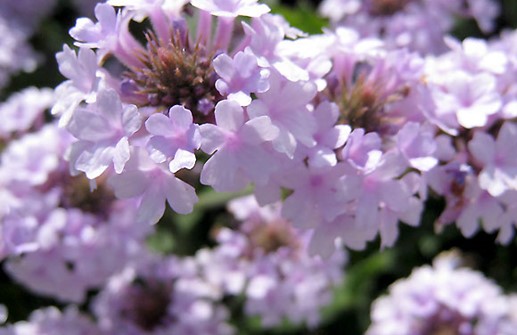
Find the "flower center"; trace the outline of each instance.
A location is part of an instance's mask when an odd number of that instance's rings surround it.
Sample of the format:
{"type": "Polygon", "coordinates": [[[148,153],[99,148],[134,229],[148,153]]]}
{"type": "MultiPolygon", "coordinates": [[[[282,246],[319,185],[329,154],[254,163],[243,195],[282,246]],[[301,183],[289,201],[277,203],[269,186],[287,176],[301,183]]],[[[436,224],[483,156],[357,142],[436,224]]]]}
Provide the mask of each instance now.
{"type": "Polygon", "coordinates": [[[97,181],[97,188],[91,191],[89,181],[84,175],[72,176],[69,181],[64,186],[61,202],[61,206],[65,208],[79,208],[84,211],[98,215],[108,214],[111,205],[115,199],[113,192],[106,186],[102,180],[97,181]]]}
{"type": "Polygon", "coordinates": [[[354,77],[350,83],[344,83],[329,85],[327,91],[328,97],[339,105],[340,113],[340,117],[337,123],[350,125],[353,129],[358,128],[362,128],[367,132],[373,131],[383,133],[389,132],[400,122],[399,118],[386,112],[386,106],[403,99],[409,95],[410,91],[409,87],[403,86],[387,93],[382,80],[369,78],[371,70],[369,64],[359,63],[355,66],[354,77]]]}
{"type": "Polygon", "coordinates": [[[248,235],[253,248],[260,248],[266,253],[273,253],[282,247],[290,247],[296,250],[297,244],[298,246],[296,239],[294,238],[292,228],[285,222],[275,222],[273,223],[263,223],[253,228],[248,235]]]}
{"type": "Polygon", "coordinates": [[[107,218],[110,214],[110,210],[113,203],[116,199],[114,194],[110,188],[105,184],[105,180],[101,177],[96,180],[97,186],[95,190],[91,190],[90,182],[83,173],[74,177],[70,175],[66,167],[63,167],[50,174],[45,184],[38,187],[38,191],[45,193],[57,187],[61,192],[59,203],[59,207],[67,209],[74,208],[80,209],[81,211],[89,213],[102,218],[107,218]]]}
{"type": "Polygon", "coordinates": [[[460,331],[462,325],[471,324],[462,315],[456,312],[444,307],[443,307],[437,311],[437,313],[427,320],[423,326],[422,331],[418,333],[425,335],[460,335],[465,333],[460,331]]]}
{"type": "Polygon", "coordinates": [[[215,105],[221,98],[215,87],[216,76],[212,63],[212,55],[207,55],[203,47],[198,42],[193,47],[189,42],[187,35],[177,30],[171,33],[170,41],[163,41],[151,32],[146,33],[147,45],[146,51],[140,57],[143,66],[139,68],[133,67],[123,75],[133,86],[133,93],[140,97],[140,105],[161,107],[166,111],[174,105],[181,105],[192,111],[196,123],[210,122],[215,105]]]}
{"type": "Polygon", "coordinates": [[[369,3],[369,13],[374,16],[389,16],[394,14],[402,10],[411,0],[371,0],[369,3]]]}
{"type": "Polygon", "coordinates": [[[145,331],[152,331],[164,323],[163,321],[167,314],[168,307],[171,302],[170,293],[171,295],[171,286],[157,281],[140,280],[136,280],[130,288],[128,292],[127,303],[120,312],[121,316],[131,321],[141,329],[145,331]]]}

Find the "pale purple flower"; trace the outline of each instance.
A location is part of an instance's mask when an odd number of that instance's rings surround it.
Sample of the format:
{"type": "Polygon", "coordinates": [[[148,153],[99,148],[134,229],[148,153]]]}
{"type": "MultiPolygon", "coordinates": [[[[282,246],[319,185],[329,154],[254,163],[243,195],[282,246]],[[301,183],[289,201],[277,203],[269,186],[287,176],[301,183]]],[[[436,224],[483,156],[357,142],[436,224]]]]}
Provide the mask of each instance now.
{"type": "Polygon", "coordinates": [[[132,55],[129,51],[141,50],[140,44],[133,38],[129,32],[127,25],[130,18],[126,11],[122,11],[116,12],[115,8],[106,3],[98,3],[95,7],[95,16],[98,22],[94,23],[91,19],[84,17],[77,19],[75,26],[69,32],[72,37],[77,41],[76,45],[89,48],[98,48],[97,54],[102,57],[111,52],[127,65],[134,65],[139,63],[135,55],[132,55]]]}
{"type": "Polygon", "coordinates": [[[490,43],[485,40],[477,38],[469,37],[460,42],[448,36],[445,41],[451,50],[440,57],[436,65],[442,67],[452,69],[460,69],[472,74],[483,72],[487,72],[496,75],[502,75],[508,70],[509,62],[509,55],[506,53],[493,47],[490,43]]]}
{"type": "Polygon", "coordinates": [[[120,273],[112,277],[108,284],[95,299],[92,310],[98,319],[99,327],[106,334],[125,334],[140,335],[179,334],[222,335],[232,334],[233,330],[226,322],[229,313],[222,304],[218,304],[219,296],[216,289],[209,284],[199,273],[196,268],[196,264],[189,259],[183,261],[171,256],[166,258],[161,258],[155,255],[143,254],[133,265],[129,265],[120,273]]]}
{"type": "Polygon", "coordinates": [[[29,35],[17,24],[10,22],[7,18],[0,15],[0,71],[0,88],[2,88],[8,83],[11,76],[19,72],[31,72],[35,70],[39,60],[37,55],[28,43],[29,35]]]}
{"type": "Polygon", "coordinates": [[[302,232],[293,228],[290,223],[281,217],[281,203],[260,207],[252,196],[232,200],[229,204],[229,209],[241,223],[237,230],[221,229],[216,237],[219,244],[211,251],[203,251],[203,267],[207,277],[216,287],[223,287],[228,295],[245,297],[244,308],[245,315],[260,316],[263,327],[273,327],[279,325],[286,319],[295,324],[305,324],[309,327],[314,327],[320,322],[320,309],[332,300],[331,288],[342,280],[341,267],[346,260],[346,256],[343,250],[336,250],[325,259],[310,256],[307,251],[308,242],[312,232],[302,232]]]}
{"type": "Polygon", "coordinates": [[[370,171],[363,176],[361,183],[357,190],[355,213],[356,226],[364,226],[366,232],[372,230],[368,227],[376,227],[380,233],[382,246],[392,246],[395,242],[398,235],[398,222],[401,221],[413,226],[418,225],[423,207],[422,201],[414,195],[418,192],[419,179],[416,174],[409,173],[401,177],[406,167],[405,161],[392,151],[383,155],[379,164],[373,171],[370,171]]]}
{"type": "Polygon", "coordinates": [[[517,190],[517,156],[510,154],[513,152],[517,138],[517,126],[509,122],[505,122],[500,129],[496,140],[491,136],[483,132],[478,131],[474,133],[473,139],[469,142],[468,147],[475,161],[481,165],[481,171],[479,174],[479,184],[482,189],[486,190],[493,196],[498,196],[509,190],[517,190]]]}
{"type": "Polygon", "coordinates": [[[15,133],[19,135],[28,131],[31,127],[36,129],[42,126],[44,122],[44,111],[52,106],[54,99],[54,95],[52,90],[48,88],[39,89],[35,87],[29,87],[11,95],[6,101],[0,104],[0,115],[2,119],[0,126],[0,138],[8,138],[15,133]]]}
{"type": "Polygon", "coordinates": [[[108,219],[103,219],[101,213],[96,213],[98,217],[76,209],[53,209],[45,220],[33,223],[41,226],[31,228],[30,232],[33,236],[32,245],[27,244],[21,246],[26,250],[20,249],[25,255],[9,259],[5,268],[10,275],[25,286],[35,292],[63,301],[83,302],[88,290],[102,286],[108,278],[123,267],[125,261],[135,256],[141,249],[141,241],[148,232],[148,227],[135,224],[135,205],[131,202],[118,202],[112,206],[108,219]]]}
{"type": "Polygon", "coordinates": [[[434,133],[432,128],[423,126],[414,122],[408,122],[399,131],[396,136],[397,146],[404,157],[409,163],[409,165],[421,171],[427,171],[434,167],[438,163],[438,159],[434,155],[437,148],[437,143],[434,138],[434,133]]]}
{"type": "Polygon", "coordinates": [[[95,101],[97,89],[101,86],[102,79],[104,76],[99,69],[97,62],[97,55],[91,50],[87,48],[79,48],[77,54],[69,46],[65,45],[62,51],[57,53],[56,57],[59,67],[60,72],[68,79],[55,88],[56,101],[52,109],[52,113],[60,117],[60,126],[64,126],[68,124],[73,113],[78,105],[84,101],[91,103],[95,101]]]}
{"type": "Polygon", "coordinates": [[[492,196],[486,191],[480,188],[478,180],[471,166],[461,163],[460,158],[445,165],[438,166],[428,172],[425,177],[426,181],[430,188],[446,199],[446,208],[441,214],[436,223],[438,230],[445,224],[455,223],[465,237],[471,237],[478,231],[481,223],[483,228],[488,232],[493,232],[497,229],[503,229],[511,227],[512,223],[510,222],[508,227],[501,225],[501,216],[504,212],[502,203],[496,198],[492,196]]]}
{"type": "Polygon", "coordinates": [[[76,24],[70,31],[70,35],[77,40],[82,42],[79,46],[100,48],[108,51],[113,48],[116,43],[115,39],[119,33],[121,17],[111,5],[98,3],[95,7],[95,16],[98,22],[94,23],[90,18],[81,18],[77,19],[76,24]]]}
{"type": "Polygon", "coordinates": [[[468,0],[467,2],[468,6],[467,15],[475,19],[480,29],[485,33],[490,33],[495,29],[496,25],[496,19],[500,13],[501,10],[499,2],[491,0],[468,0]]]}
{"type": "Polygon", "coordinates": [[[356,128],[351,133],[344,147],[341,152],[341,157],[356,169],[365,173],[368,173],[372,171],[380,164],[382,156],[381,143],[381,137],[375,132],[365,133],[364,129],[360,128],[356,128]]]}
{"type": "Polygon", "coordinates": [[[62,130],[56,130],[54,125],[43,127],[40,131],[28,134],[15,141],[12,141],[2,154],[1,165],[1,169],[11,182],[18,182],[33,186],[41,185],[46,182],[50,174],[60,166],[62,158],[60,158],[69,142],[70,136],[62,130]]]}
{"type": "Polygon", "coordinates": [[[488,0],[477,0],[467,1],[463,7],[457,2],[438,0],[409,1],[405,0],[387,2],[374,0],[370,1],[348,0],[327,0],[322,2],[319,9],[321,14],[330,18],[334,26],[346,26],[357,30],[364,37],[375,37],[382,38],[390,48],[406,48],[423,53],[440,53],[447,50],[442,37],[453,30],[456,18],[474,18],[481,29],[487,32],[493,28],[498,12],[498,6],[496,2],[488,0]]]}
{"type": "Polygon", "coordinates": [[[226,54],[222,54],[216,57],[213,62],[214,68],[216,72],[220,77],[216,82],[216,87],[221,94],[228,97],[226,99],[235,101],[242,106],[248,106],[251,102],[251,93],[261,93],[267,91],[269,87],[268,79],[269,73],[267,69],[259,67],[255,56],[247,51],[242,52],[240,51],[232,58],[226,54]]]}
{"type": "Polygon", "coordinates": [[[222,101],[216,106],[215,115],[217,125],[205,124],[200,126],[202,140],[201,149],[208,154],[213,154],[204,166],[201,175],[201,183],[212,186],[216,191],[235,191],[241,189],[250,181],[260,184],[264,184],[268,181],[269,175],[275,170],[275,160],[262,144],[274,140],[279,134],[278,128],[274,126],[268,116],[258,116],[246,122],[244,111],[235,101],[222,101]]]}
{"type": "Polygon", "coordinates": [[[313,167],[300,167],[289,172],[282,181],[282,186],[294,191],[286,198],[282,207],[282,215],[296,226],[304,229],[317,227],[322,222],[334,220],[338,215],[343,214],[346,209],[345,203],[350,200],[355,192],[353,178],[347,179],[345,176],[346,171],[341,163],[336,165],[317,168],[313,167]]]}
{"type": "Polygon", "coordinates": [[[338,107],[334,104],[328,102],[324,102],[319,104],[313,113],[317,124],[317,131],[314,135],[314,138],[317,143],[314,147],[299,149],[302,153],[307,155],[309,164],[314,167],[333,166],[337,164],[337,159],[335,150],[343,146],[347,140],[351,132],[351,126],[339,124],[336,125],[339,115],[338,107]]]}
{"type": "Polygon", "coordinates": [[[313,136],[316,132],[316,123],[313,115],[306,106],[314,97],[316,93],[316,89],[315,85],[311,83],[295,82],[288,81],[276,73],[270,77],[270,88],[267,92],[257,94],[258,99],[254,100],[247,109],[251,119],[263,116],[267,116],[271,121],[279,130],[278,136],[273,139],[273,146],[275,150],[292,158],[298,142],[303,144],[307,147],[313,147],[316,143],[313,136]]]}
{"type": "Polygon", "coordinates": [[[315,228],[308,247],[309,254],[313,256],[319,256],[325,259],[331,256],[335,250],[344,247],[342,246],[355,250],[363,250],[366,246],[367,242],[371,241],[378,235],[379,229],[377,224],[373,225],[367,225],[357,220],[353,215],[355,208],[352,203],[347,205],[348,210],[347,213],[341,215],[330,221],[322,222],[315,228]]]}
{"type": "Polygon", "coordinates": [[[176,105],[170,108],[168,117],[163,114],[153,114],[145,121],[145,127],[151,136],[147,144],[147,148],[150,153],[150,158],[157,163],[169,162],[169,171],[174,173],[183,168],[190,169],[194,167],[196,160],[194,151],[200,148],[201,140],[198,125],[193,124],[192,113],[188,110],[181,106],[176,105]]]}
{"type": "Polygon", "coordinates": [[[197,198],[194,188],[190,185],[179,179],[171,172],[166,165],[158,164],[151,160],[147,153],[142,149],[136,148],[137,151],[133,153],[131,159],[128,163],[128,167],[120,174],[112,175],[109,180],[109,184],[113,187],[116,197],[124,199],[129,198],[135,198],[139,199],[138,211],[136,218],[137,223],[142,224],[142,223],[153,224],[159,221],[165,210],[165,202],[167,201],[174,211],[181,214],[186,214],[191,212],[195,203],[197,202],[197,198]]]}
{"type": "Polygon", "coordinates": [[[448,74],[439,85],[431,88],[431,93],[434,101],[435,107],[430,113],[430,119],[445,131],[455,134],[459,126],[470,129],[487,125],[489,116],[499,112],[502,105],[501,99],[496,89],[496,81],[494,77],[486,73],[480,73],[475,75],[471,75],[461,71],[457,71],[448,74]]]}
{"type": "Polygon", "coordinates": [[[5,259],[5,268],[8,273],[33,291],[64,301],[82,301],[87,290],[102,285],[104,280],[120,267],[120,262],[137,249],[135,245],[148,233],[148,227],[134,224],[135,204],[130,201],[117,201],[101,179],[97,183],[97,190],[92,192],[90,183],[83,175],[72,177],[69,173],[68,163],[62,157],[73,139],[64,130],[51,122],[35,133],[27,134],[19,139],[10,142],[1,157],[0,176],[2,203],[0,225],[0,258],[5,259]]]}
{"type": "Polygon", "coordinates": [[[501,331],[511,324],[509,305],[507,299],[501,292],[501,288],[478,272],[464,268],[457,268],[458,259],[449,255],[436,259],[433,266],[424,266],[413,270],[409,278],[399,280],[390,286],[388,295],[378,298],[373,304],[371,313],[372,323],[366,333],[368,335],[419,335],[439,333],[449,333],[467,335],[490,334],[507,334],[501,331]]]}
{"type": "Polygon", "coordinates": [[[517,227],[517,191],[511,191],[506,192],[497,199],[500,203],[503,209],[503,213],[494,221],[490,222],[489,228],[493,229],[498,229],[497,241],[502,244],[505,245],[511,242],[515,234],[515,230],[517,227]]]}
{"type": "Polygon", "coordinates": [[[281,16],[277,15],[266,14],[258,18],[255,18],[250,25],[243,23],[244,32],[249,39],[249,48],[257,57],[258,65],[262,67],[272,67],[288,80],[293,82],[310,80],[309,70],[297,64],[289,57],[289,53],[283,56],[281,43],[285,37],[295,38],[303,34],[300,31],[290,27],[286,20],[281,16]]]}
{"type": "Polygon", "coordinates": [[[116,173],[121,173],[130,156],[129,137],[139,130],[142,122],[140,114],[136,106],[122,104],[116,92],[111,90],[105,90],[98,93],[96,102],[83,107],[78,107],[72,116],[67,128],[79,141],[75,142],[72,146],[70,155],[72,164],[75,169],[85,172],[88,179],[94,179],[100,176],[112,163],[116,173]]]}

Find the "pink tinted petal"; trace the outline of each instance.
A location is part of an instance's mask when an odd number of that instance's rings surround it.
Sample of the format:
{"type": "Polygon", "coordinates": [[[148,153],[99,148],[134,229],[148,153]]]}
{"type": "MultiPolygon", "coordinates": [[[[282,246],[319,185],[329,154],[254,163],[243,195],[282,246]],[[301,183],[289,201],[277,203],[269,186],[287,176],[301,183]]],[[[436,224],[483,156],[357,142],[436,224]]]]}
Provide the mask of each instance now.
{"type": "Polygon", "coordinates": [[[121,175],[114,175],[110,176],[109,180],[109,184],[114,190],[116,197],[122,199],[131,198],[140,195],[144,193],[148,185],[149,181],[147,177],[144,172],[137,170],[130,171],[126,171],[121,175]]]}
{"type": "Polygon", "coordinates": [[[286,154],[289,158],[293,158],[297,143],[295,137],[290,133],[284,129],[282,129],[279,133],[278,137],[274,139],[273,146],[277,152],[286,154]]]}
{"type": "Polygon", "coordinates": [[[102,90],[97,94],[96,107],[100,109],[99,114],[102,114],[109,122],[112,126],[119,125],[123,114],[122,105],[118,93],[111,89],[109,90],[102,90]]]}
{"type": "Polygon", "coordinates": [[[337,158],[333,150],[332,150],[328,148],[322,147],[312,153],[309,157],[309,161],[310,165],[314,167],[318,167],[333,166],[337,164],[337,158]]]}
{"type": "Polygon", "coordinates": [[[508,191],[508,186],[505,182],[505,175],[501,173],[501,171],[497,169],[493,166],[486,166],[483,170],[479,175],[478,179],[479,183],[479,186],[483,189],[487,190],[492,196],[499,196],[503,194],[507,189],[508,191]]]}
{"type": "Polygon", "coordinates": [[[468,206],[462,211],[457,221],[457,225],[460,229],[463,235],[468,238],[472,237],[478,229],[478,216],[476,212],[472,206],[468,206]]]}
{"type": "Polygon", "coordinates": [[[147,149],[149,153],[149,157],[156,163],[161,163],[165,162],[168,158],[167,153],[170,154],[173,149],[171,146],[171,142],[168,138],[161,136],[154,136],[149,139],[147,145],[147,149]]]}
{"type": "Polygon", "coordinates": [[[282,115],[283,123],[288,130],[292,133],[297,140],[302,143],[308,147],[313,147],[316,143],[313,136],[316,132],[316,124],[313,115],[307,111],[303,110],[297,113],[287,112],[290,114],[282,115]]]}
{"type": "Polygon", "coordinates": [[[172,121],[174,125],[181,129],[187,129],[192,125],[193,121],[193,119],[192,114],[190,110],[186,109],[182,106],[178,105],[171,107],[169,111],[169,116],[172,121]]]}
{"type": "Polygon", "coordinates": [[[169,170],[173,173],[174,173],[183,168],[190,169],[194,167],[196,161],[196,157],[195,154],[189,151],[181,149],[178,149],[175,154],[173,159],[169,164],[169,170]]]}
{"type": "Polygon", "coordinates": [[[243,125],[244,121],[244,114],[243,110],[241,106],[235,102],[226,100],[223,100],[216,105],[215,112],[216,124],[224,129],[235,132],[243,125]]]}
{"type": "Polygon", "coordinates": [[[493,138],[489,135],[481,131],[477,131],[474,135],[473,139],[468,143],[469,150],[476,160],[485,165],[492,164],[495,158],[496,152],[496,145],[493,138]]]}
{"type": "Polygon", "coordinates": [[[88,179],[94,179],[100,176],[112,163],[115,149],[111,147],[98,146],[93,148],[93,151],[86,151],[79,155],[75,165],[75,169],[85,172],[88,179]]]}
{"type": "Polygon", "coordinates": [[[166,193],[167,200],[171,207],[174,211],[180,214],[187,214],[192,212],[194,204],[196,203],[198,199],[196,194],[194,188],[186,183],[174,177],[168,180],[167,185],[168,186],[165,191],[166,193]]]}
{"type": "Polygon", "coordinates": [[[335,124],[337,120],[339,115],[339,111],[338,106],[334,104],[329,102],[320,103],[314,112],[314,114],[319,130],[320,129],[332,128],[335,124]]]}
{"type": "Polygon", "coordinates": [[[203,184],[212,186],[217,192],[228,192],[240,190],[246,186],[247,182],[237,170],[238,164],[234,157],[223,150],[217,153],[208,160],[203,167],[200,180],[203,184]]]}
{"type": "Polygon", "coordinates": [[[381,216],[382,219],[380,225],[381,247],[390,247],[394,244],[397,239],[398,235],[398,221],[397,217],[393,213],[388,210],[384,210],[381,216]]]}
{"type": "Polygon", "coordinates": [[[265,141],[272,141],[277,137],[279,133],[279,129],[271,123],[270,117],[265,116],[255,118],[247,122],[242,128],[239,133],[246,142],[253,144],[257,144],[261,143],[265,141]]]}
{"type": "Polygon", "coordinates": [[[129,143],[127,137],[122,137],[119,141],[115,146],[113,160],[115,172],[119,174],[122,172],[127,161],[129,160],[130,156],[130,152],[129,143]]]}
{"type": "Polygon", "coordinates": [[[276,161],[266,152],[260,148],[249,148],[249,151],[246,147],[245,149],[239,152],[239,156],[240,164],[242,169],[249,178],[256,184],[264,185],[268,180],[270,175],[276,168],[276,161]]]}
{"type": "MultiPolygon", "coordinates": [[[[337,125],[329,132],[333,139],[334,137],[336,141],[332,141],[332,143],[335,143],[333,148],[336,149],[343,146],[346,142],[347,141],[352,130],[350,126],[346,125],[337,125]],[[338,133],[336,134],[338,135],[334,135],[334,132],[338,133]]],[[[329,140],[328,138],[325,138],[325,142],[329,140]]]]}
{"type": "Polygon", "coordinates": [[[165,196],[162,191],[158,184],[147,188],[146,192],[144,193],[139,206],[136,219],[138,223],[143,224],[154,224],[158,222],[162,216],[165,210],[165,196]]]}
{"type": "Polygon", "coordinates": [[[142,119],[137,107],[134,105],[127,105],[124,109],[122,116],[122,125],[125,132],[129,136],[133,134],[139,130],[142,124],[142,119]]]}
{"type": "Polygon", "coordinates": [[[247,109],[247,112],[250,118],[256,118],[256,117],[268,115],[268,108],[266,104],[263,101],[259,100],[254,100],[249,106],[247,109]]]}
{"type": "Polygon", "coordinates": [[[229,100],[237,102],[240,106],[248,106],[252,101],[251,97],[248,94],[241,91],[237,92],[228,94],[228,98],[229,100]]]}
{"type": "Polygon", "coordinates": [[[225,54],[222,54],[218,56],[213,60],[213,65],[215,70],[219,76],[225,80],[226,82],[230,82],[233,76],[234,76],[235,70],[233,63],[233,61],[229,56],[225,54]]]}
{"type": "MultiPolygon", "coordinates": [[[[514,150],[517,142],[517,126],[514,124],[509,122],[505,122],[501,128],[498,134],[496,145],[496,149],[498,153],[510,152],[514,150]]],[[[510,159],[510,161],[515,161],[515,157],[514,159],[510,159]]]]}
{"type": "Polygon", "coordinates": [[[335,240],[340,234],[340,227],[332,223],[326,222],[321,222],[315,229],[310,241],[308,249],[310,256],[320,255],[323,259],[328,259],[335,251],[335,240]]]}
{"type": "Polygon", "coordinates": [[[94,10],[95,12],[95,16],[101,24],[105,27],[114,28],[116,25],[116,15],[115,11],[113,7],[109,5],[100,3],[102,4],[97,4],[94,10]]]}
{"type": "Polygon", "coordinates": [[[68,130],[77,138],[83,140],[95,142],[109,138],[114,135],[114,130],[103,117],[95,113],[90,112],[84,109],[78,109],[73,115],[71,120],[67,127],[68,130]]]}
{"type": "Polygon", "coordinates": [[[357,206],[356,213],[356,219],[357,225],[361,227],[363,226],[367,227],[372,226],[378,226],[379,222],[378,203],[378,199],[372,197],[366,196],[361,198],[357,206]]]}
{"type": "Polygon", "coordinates": [[[405,211],[405,212],[398,214],[400,220],[405,223],[412,226],[418,226],[420,222],[421,216],[423,209],[423,203],[416,198],[414,197],[413,197],[408,200],[408,206],[407,204],[408,210],[405,211]]]}
{"type": "Polygon", "coordinates": [[[407,208],[408,202],[410,196],[407,191],[399,181],[389,180],[390,181],[383,182],[380,187],[380,196],[382,200],[390,209],[398,212],[402,212],[407,208]]]}
{"type": "Polygon", "coordinates": [[[100,37],[100,33],[93,22],[93,21],[87,18],[78,18],[74,27],[70,29],[69,34],[75,39],[79,41],[97,41],[100,37]]]}
{"type": "Polygon", "coordinates": [[[263,205],[270,204],[275,202],[280,201],[282,195],[281,190],[275,183],[271,182],[265,185],[255,185],[254,192],[255,197],[258,203],[263,206],[263,205]]]}
{"type": "Polygon", "coordinates": [[[211,154],[218,149],[225,143],[226,135],[223,130],[216,126],[211,124],[204,124],[199,127],[199,129],[201,136],[201,148],[205,153],[211,154]]]}
{"type": "Polygon", "coordinates": [[[145,124],[146,129],[152,134],[167,137],[171,135],[172,131],[171,123],[169,118],[163,114],[159,113],[151,115],[146,121],[145,124]]]}

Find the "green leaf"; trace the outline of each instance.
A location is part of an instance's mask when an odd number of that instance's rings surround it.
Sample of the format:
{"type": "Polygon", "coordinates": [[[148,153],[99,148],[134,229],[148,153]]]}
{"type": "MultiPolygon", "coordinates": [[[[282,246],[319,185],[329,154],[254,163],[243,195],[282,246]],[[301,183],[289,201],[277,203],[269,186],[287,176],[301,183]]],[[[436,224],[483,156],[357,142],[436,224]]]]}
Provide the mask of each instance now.
{"type": "Polygon", "coordinates": [[[289,7],[281,4],[271,5],[272,13],[273,13],[282,15],[292,26],[310,34],[318,34],[322,33],[322,28],[327,27],[329,21],[321,17],[316,14],[316,11],[308,2],[300,1],[296,7],[289,7]]]}

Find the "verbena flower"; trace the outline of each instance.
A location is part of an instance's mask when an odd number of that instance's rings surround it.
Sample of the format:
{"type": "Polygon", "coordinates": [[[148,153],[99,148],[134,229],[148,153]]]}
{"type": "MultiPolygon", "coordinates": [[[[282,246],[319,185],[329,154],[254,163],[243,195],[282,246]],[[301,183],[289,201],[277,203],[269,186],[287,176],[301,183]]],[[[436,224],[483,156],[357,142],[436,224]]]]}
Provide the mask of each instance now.
{"type": "Polygon", "coordinates": [[[94,300],[93,311],[97,318],[99,327],[104,334],[168,334],[172,333],[185,334],[232,334],[233,330],[227,322],[228,312],[224,306],[217,301],[221,298],[216,288],[212,287],[209,282],[196,271],[195,265],[188,260],[183,261],[173,257],[162,258],[152,255],[143,254],[137,261],[130,264],[119,274],[112,277],[107,285],[94,300]]]}
{"type": "Polygon", "coordinates": [[[474,19],[483,32],[490,33],[495,27],[495,21],[500,10],[498,3],[490,0],[469,0],[461,4],[442,0],[426,0],[422,1],[406,0],[369,0],[365,1],[353,0],[327,0],[322,2],[319,9],[320,13],[329,18],[334,25],[351,27],[358,30],[362,37],[373,36],[381,38],[392,48],[408,48],[423,53],[440,53],[446,50],[443,40],[443,36],[451,32],[458,17],[466,19],[474,19]]]}
{"type": "Polygon", "coordinates": [[[229,209],[239,221],[239,227],[234,230],[223,228],[217,231],[216,239],[219,244],[212,250],[202,249],[195,256],[213,287],[221,288],[223,292],[232,296],[244,298],[244,314],[251,316],[260,316],[263,326],[274,327],[286,321],[296,324],[305,324],[313,328],[320,322],[320,309],[332,300],[332,288],[342,280],[342,269],[346,256],[343,250],[333,251],[326,260],[308,255],[308,243],[312,232],[303,232],[292,227],[290,223],[281,217],[281,203],[260,207],[252,196],[232,200],[229,205],[229,209]]]}
{"type": "Polygon", "coordinates": [[[112,192],[102,180],[97,181],[96,190],[92,191],[93,186],[83,175],[71,176],[68,164],[63,157],[72,139],[63,129],[59,129],[56,124],[50,123],[33,133],[27,134],[17,140],[11,141],[1,156],[0,176],[3,191],[0,224],[0,257],[5,260],[5,268],[9,274],[35,292],[52,296],[60,300],[81,302],[84,298],[87,290],[102,285],[105,279],[122,267],[120,261],[137,252],[139,241],[149,232],[145,225],[134,225],[135,205],[132,201],[116,200],[112,192]]]}
{"type": "Polygon", "coordinates": [[[372,323],[366,333],[370,335],[405,334],[419,335],[430,334],[456,334],[469,335],[492,334],[511,334],[506,332],[516,326],[510,318],[511,313],[508,298],[501,293],[501,288],[478,272],[464,268],[456,268],[458,260],[451,257],[443,257],[436,260],[433,266],[425,266],[415,269],[407,279],[401,279],[390,286],[388,294],[379,298],[373,303],[371,313],[372,323]]]}

